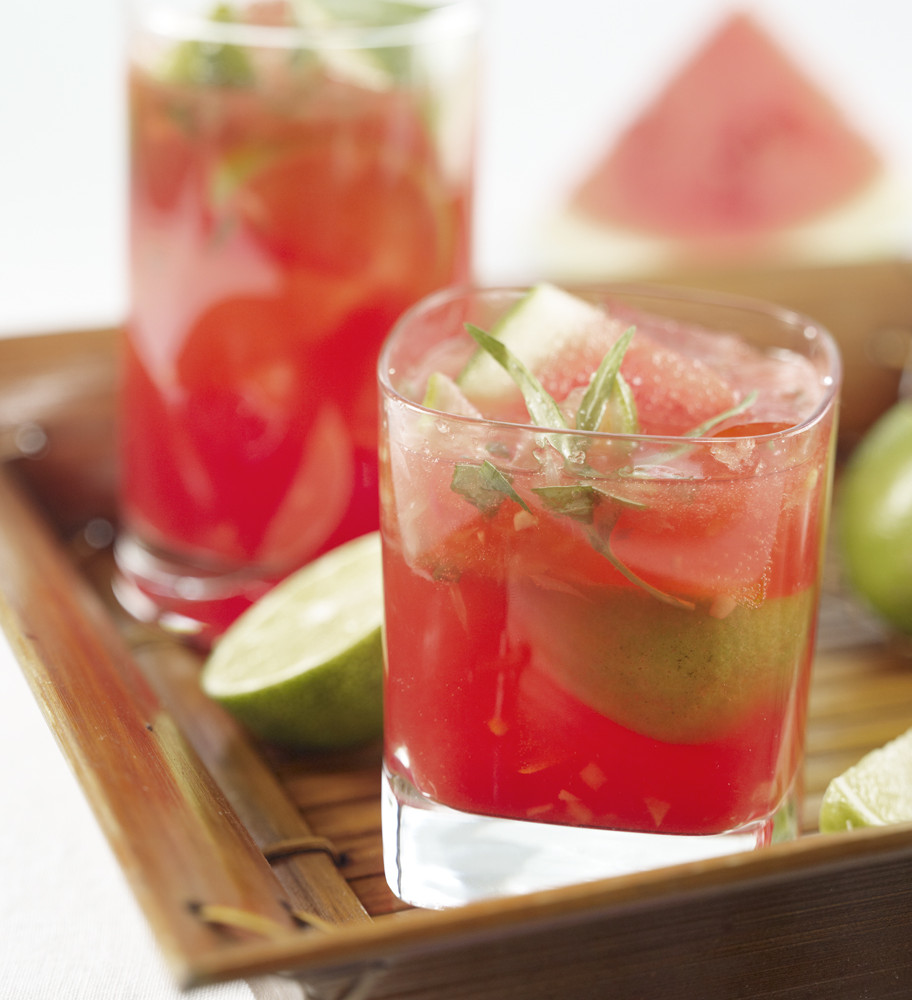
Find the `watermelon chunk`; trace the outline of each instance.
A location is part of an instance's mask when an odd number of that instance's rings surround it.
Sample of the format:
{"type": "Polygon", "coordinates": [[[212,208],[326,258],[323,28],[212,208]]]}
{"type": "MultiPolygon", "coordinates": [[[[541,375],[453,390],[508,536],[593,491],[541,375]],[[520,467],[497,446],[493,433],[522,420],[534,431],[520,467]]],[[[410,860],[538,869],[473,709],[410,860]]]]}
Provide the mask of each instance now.
{"type": "Polygon", "coordinates": [[[874,149],[847,121],[839,108],[783,51],[754,19],[740,12],[729,17],[687,64],[672,78],[653,103],[604,155],[572,196],[572,209],[600,224],[671,237],[708,240],[758,236],[810,221],[858,196],[882,171],[883,163],[874,149]]]}
{"type": "MultiPolygon", "coordinates": [[[[687,356],[648,333],[657,321],[642,315],[629,323],[601,307],[545,282],[528,291],[490,332],[527,366],[546,392],[562,406],[576,413],[583,393],[607,352],[630,324],[636,331],[625,353],[619,370],[629,385],[636,406],[640,431],[654,435],[681,435],[734,406],[740,399],[725,379],[699,357],[687,356]]],[[[516,382],[480,347],[456,378],[456,389],[487,418],[525,422],[529,416],[516,382]]]]}

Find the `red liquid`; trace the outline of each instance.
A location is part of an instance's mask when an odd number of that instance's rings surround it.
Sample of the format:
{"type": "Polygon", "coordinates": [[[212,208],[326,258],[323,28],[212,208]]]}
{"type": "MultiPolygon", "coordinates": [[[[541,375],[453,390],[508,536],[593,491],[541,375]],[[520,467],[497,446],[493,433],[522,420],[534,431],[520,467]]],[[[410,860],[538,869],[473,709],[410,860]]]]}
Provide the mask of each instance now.
{"type": "MultiPolygon", "coordinates": [[[[469,813],[570,825],[667,834],[717,834],[769,821],[794,784],[803,749],[832,412],[813,430],[774,445],[760,438],[739,465],[727,450],[703,445],[667,460],[687,478],[641,476],[598,479],[597,485],[629,502],[605,501],[603,515],[613,557],[641,579],[634,583],[595,545],[586,525],[548,510],[534,490],[545,478],[532,461],[508,461],[513,431],[491,426],[482,433],[493,462],[506,469],[528,511],[510,497],[492,514],[481,514],[451,487],[454,455],[476,455],[466,424],[434,439],[436,424],[409,425],[409,413],[390,408],[390,462],[383,470],[387,663],[385,731],[387,767],[432,801],[469,813]],[[688,601],[677,607],[655,593],[688,601]]],[[[781,432],[788,424],[760,422],[739,434],[781,432]]]]}
{"type": "MultiPolygon", "coordinates": [[[[436,581],[407,564],[399,551],[389,548],[384,568],[387,594],[387,639],[391,669],[386,690],[387,759],[419,789],[440,803],[469,812],[559,823],[667,833],[719,833],[768,817],[786,794],[801,756],[813,636],[809,619],[818,525],[815,511],[802,523],[783,524],[777,541],[780,574],[766,594],[764,607],[735,612],[729,624],[706,613],[667,608],[606,565],[597,564],[588,545],[552,522],[536,537],[518,538],[511,523],[479,519],[451,542],[461,559],[475,532],[504,533],[488,558],[460,571],[457,579],[436,581]],[[599,649],[637,650],[644,619],[668,630],[686,621],[695,659],[726,640],[709,638],[709,630],[733,629],[739,641],[763,647],[780,614],[791,623],[790,601],[804,624],[775,647],[789,659],[756,664],[747,694],[734,694],[731,708],[722,689],[711,693],[704,736],[699,718],[683,742],[680,736],[637,732],[635,719],[625,725],[575,696],[568,686],[593,679],[576,677],[567,657],[599,658],[599,649]],[[759,641],[751,634],[751,616],[756,616],[759,641]],[[786,538],[805,546],[786,551],[786,538]]],[[[612,668],[608,656],[595,670],[612,668]]]]}
{"type": "Polygon", "coordinates": [[[373,91],[315,76],[272,83],[269,98],[255,90],[168,84],[135,70],[130,79],[133,313],[123,355],[123,507],[126,524],[149,546],[219,573],[254,567],[254,578],[278,578],[327,549],[377,526],[376,408],[375,365],[380,343],[401,311],[431,289],[466,277],[468,193],[445,178],[424,121],[410,96],[394,90],[373,91]]]}

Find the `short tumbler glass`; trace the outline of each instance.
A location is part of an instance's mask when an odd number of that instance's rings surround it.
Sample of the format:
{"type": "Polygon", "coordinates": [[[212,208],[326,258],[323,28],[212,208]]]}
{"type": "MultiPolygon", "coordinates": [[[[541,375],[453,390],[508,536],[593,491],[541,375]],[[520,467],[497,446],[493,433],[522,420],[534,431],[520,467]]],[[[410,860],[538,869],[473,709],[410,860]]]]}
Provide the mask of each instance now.
{"type": "Polygon", "coordinates": [[[134,614],[207,643],[242,610],[279,579],[329,548],[377,527],[377,355],[390,326],[406,307],[441,285],[468,279],[478,12],[471,0],[376,1],[370,4],[130,0],[128,24],[131,306],[123,347],[122,462],[122,529],[116,547],[118,598],[134,614]]]}
{"type": "MultiPolygon", "coordinates": [[[[523,289],[446,289],[416,304],[395,326],[381,354],[381,525],[384,559],[386,665],[383,833],[386,875],[394,892],[411,904],[433,908],[537,890],[756,848],[797,834],[806,714],[836,433],[840,359],[830,334],[806,317],[757,302],[665,289],[608,286],[578,292],[636,331],[622,367],[643,415],[660,404],[659,382],[683,406],[722,363],[744,399],[757,398],[692,436],[543,430],[524,419],[490,420],[467,404],[460,375],[476,348],[465,324],[491,330],[525,293],[523,289]]],[[[560,383],[559,359],[548,376],[560,383]]]]}

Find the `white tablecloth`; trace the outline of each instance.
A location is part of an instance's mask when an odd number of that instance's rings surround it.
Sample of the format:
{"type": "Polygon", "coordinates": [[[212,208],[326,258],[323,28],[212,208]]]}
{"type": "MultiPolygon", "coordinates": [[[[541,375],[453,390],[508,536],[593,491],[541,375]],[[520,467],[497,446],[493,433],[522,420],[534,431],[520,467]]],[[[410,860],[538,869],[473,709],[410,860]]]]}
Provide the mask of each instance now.
{"type": "MultiPolygon", "coordinates": [[[[158,1000],[185,995],[178,991],[132,894],[61,751],[56,744],[4,639],[0,644],[0,758],[5,762],[0,783],[0,995],[5,1000],[158,1000]]],[[[200,1000],[249,1000],[257,996],[246,982],[195,990],[200,1000]]]]}

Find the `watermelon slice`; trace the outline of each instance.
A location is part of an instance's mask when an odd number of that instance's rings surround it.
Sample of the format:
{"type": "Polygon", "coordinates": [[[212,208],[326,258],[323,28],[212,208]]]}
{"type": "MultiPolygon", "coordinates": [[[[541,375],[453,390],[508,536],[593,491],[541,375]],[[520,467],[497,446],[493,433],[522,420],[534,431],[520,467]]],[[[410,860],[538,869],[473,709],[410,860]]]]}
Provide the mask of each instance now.
{"type": "MultiPolygon", "coordinates": [[[[547,282],[535,286],[504,315],[490,332],[527,366],[554,399],[562,401],[574,385],[586,385],[607,351],[624,329],[620,324],[610,319],[602,309],[547,282]]],[[[525,406],[516,383],[487,352],[479,347],[455,380],[461,389],[477,408],[490,418],[526,421],[525,406]]]]}
{"type": "MultiPolygon", "coordinates": [[[[629,324],[608,311],[549,283],[540,283],[519,300],[490,331],[533,373],[543,388],[558,404],[570,404],[575,413],[583,394],[604,356],[629,324]]],[[[737,404],[738,396],[721,376],[699,358],[686,356],[650,336],[647,316],[632,324],[636,332],[625,352],[620,371],[632,391],[641,432],[656,435],[681,435],[737,404]]],[[[479,347],[456,378],[456,386],[465,399],[488,418],[526,422],[529,417],[517,384],[488,353],[479,347]]]]}
{"type": "Polygon", "coordinates": [[[695,240],[745,239],[806,223],[853,199],[875,179],[884,166],[875,150],[849,124],[838,107],[798,68],[756,21],[742,13],[731,15],[592,170],[574,194],[572,209],[597,223],[667,237],[695,240]]]}

